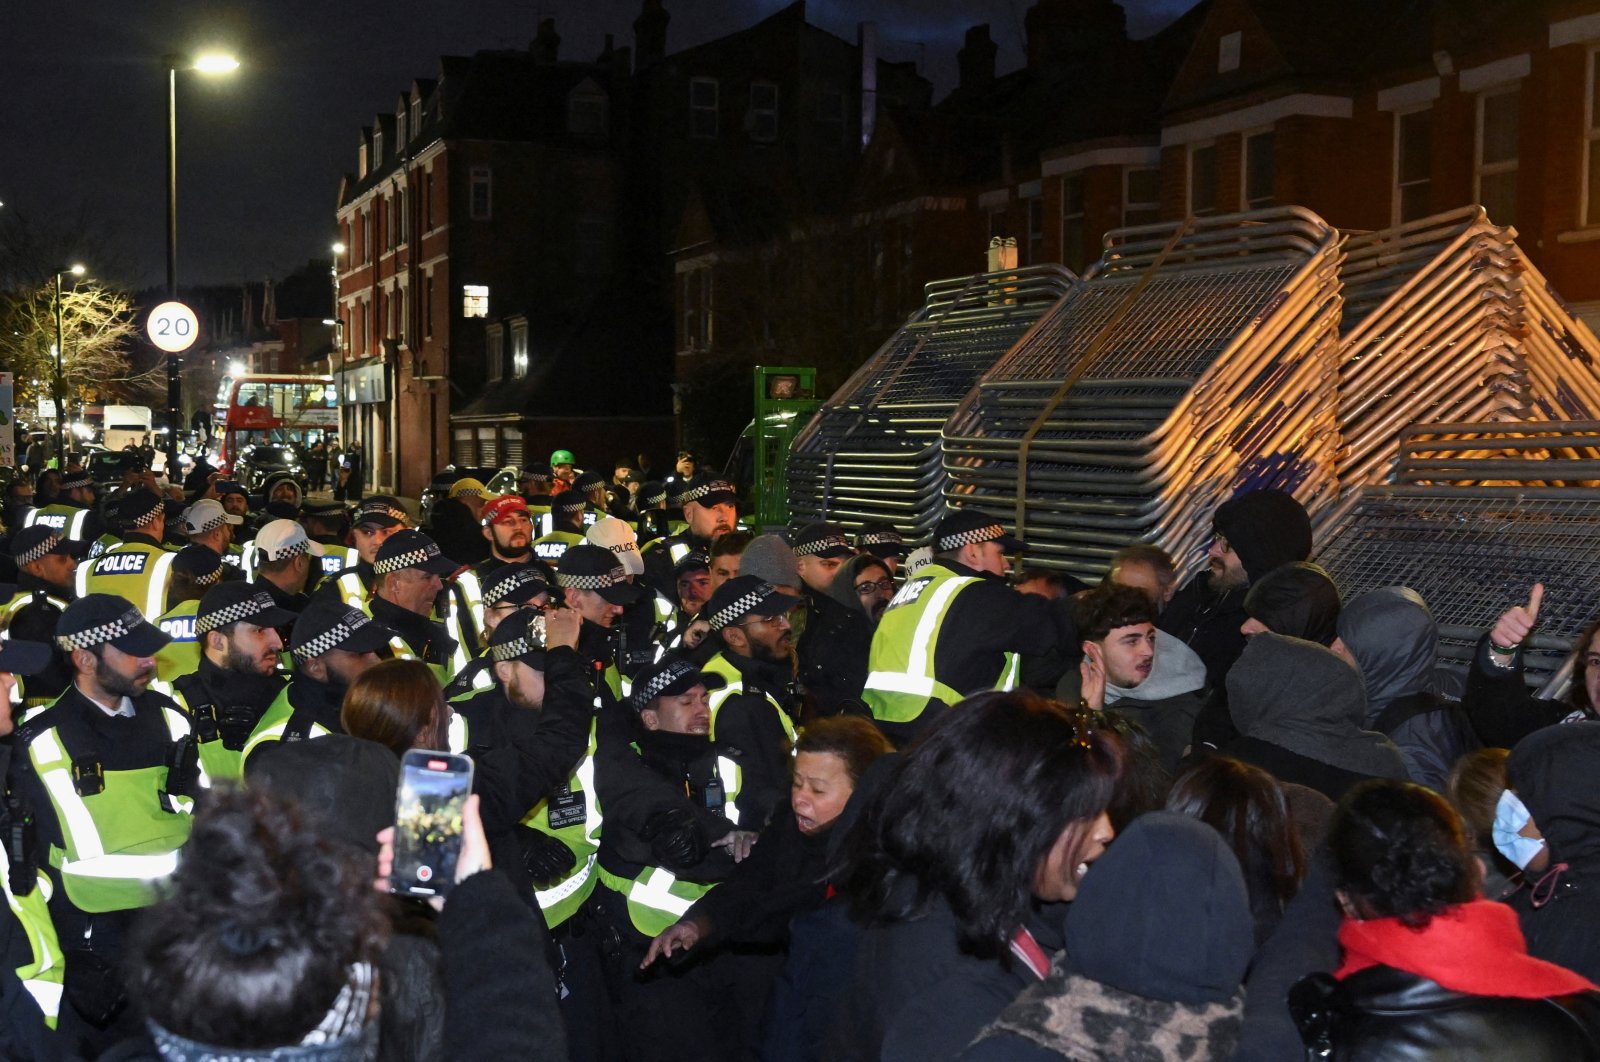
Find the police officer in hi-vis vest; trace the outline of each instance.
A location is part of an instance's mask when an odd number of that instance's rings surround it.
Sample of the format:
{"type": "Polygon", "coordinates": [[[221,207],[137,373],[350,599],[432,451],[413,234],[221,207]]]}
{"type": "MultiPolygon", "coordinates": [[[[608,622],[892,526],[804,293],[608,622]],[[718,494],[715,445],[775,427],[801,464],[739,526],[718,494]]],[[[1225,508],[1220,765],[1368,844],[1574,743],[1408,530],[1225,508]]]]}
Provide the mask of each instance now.
{"type": "Polygon", "coordinates": [[[715,537],[735,529],[737,522],[737,496],[733,483],[721,477],[702,473],[689,480],[680,497],[686,529],[682,532],[651,541],[643,552],[646,568],[644,579],[660,592],[673,593],[672,569],[692,551],[707,555],[715,537]]]}
{"type": "Polygon", "coordinates": [[[24,521],[24,527],[44,525],[55,530],[67,539],[87,544],[104,534],[103,521],[95,510],[98,493],[98,486],[88,471],[67,472],[60,480],[60,494],[48,504],[30,511],[24,521]]]}
{"type": "Polygon", "coordinates": [[[362,500],[352,520],[352,534],[357,556],[356,563],[343,569],[336,575],[325,580],[317,592],[319,596],[335,596],[354,607],[365,607],[374,581],[373,563],[380,548],[389,536],[410,526],[410,516],[395,498],[383,495],[375,495],[362,500]]]}
{"type": "Polygon", "coordinates": [[[60,620],[56,644],[70,660],[74,684],[51,705],[19,728],[15,754],[26,756],[29,770],[25,782],[48,858],[60,885],[50,905],[66,959],[66,996],[73,1006],[63,1014],[63,1030],[75,1025],[81,1043],[99,1048],[133,1024],[117,968],[124,941],[138,909],[152,902],[156,887],[176,869],[178,851],[188,836],[194,799],[209,783],[201,769],[187,718],[170,699],[147,688],[155,675],[155,654],[168,639],[125,599],[96,592],[71,603],[60,620]]]}
{"type": "Polygon", "coordinates": [[[1020,654],[1068,654],[1076,639],[1068,598],[1058,602],[1016,591],[1007,584],[1008,554],[1022,551],[1026,545],[1008,534],[996,518],[975,510],[960,509],[944,517],[934,530],[934,561],[914,570],[891,600],[874,633],[869,654],[869,672],[862,698],[888,739],[903,747],[945,710],[966,697],[986,690],[1016,688],[1020,654]]]}
{"type": "Polygon", "coordinates": [[[122,531],[122,540],[77,569],[76,586],[80,598],[95,594],[118,595],[131,602],[150,621],[166,612],[166,594],[173,554],[162,544],[166,531],[165,503],[153,491],[140,487],[121,497],[117,507],[117,518],[122,531]]]}
{"type": "Polygon", "coordinates": [[[36,525],[20,530],[11,537],[10,549],[18,571],[16,591],[0,612],[0,629],[8,628],[11,619],[20,608],[34,601],[48,601],[63,611],[75,596],[73,585],[77,566],[87,547],[87,543],[66,538],[58,531],[48,526],[36,525]]]}
{"type": "Polygon", "coordinates": [[[443,688],[449,685],[452,677],[466,666],[470,654],[453,609],[443,623],[432,619],[433,609],[443,589],[443,579],[452,578],[463,567],[444,555],[434,541],[423,532],[407,529],[389,535],[373,561],[374,585],[366,607],[372,617],[395,631],[397,637],[390,642],[393,655],[400,658],[415,658],[427,663],[443,688]]]}

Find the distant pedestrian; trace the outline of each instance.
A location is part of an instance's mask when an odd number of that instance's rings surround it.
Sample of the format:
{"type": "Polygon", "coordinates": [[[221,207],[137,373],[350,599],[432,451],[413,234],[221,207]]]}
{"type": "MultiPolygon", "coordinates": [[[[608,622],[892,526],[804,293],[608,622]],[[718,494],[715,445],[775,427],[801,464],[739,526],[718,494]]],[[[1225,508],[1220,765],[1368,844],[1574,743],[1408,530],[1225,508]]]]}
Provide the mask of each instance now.
{"type": "Polygon", "coordinates": [[[327,479],[329,456],[328,446],[324,440],[319,438],[309,451],[309,471],[310,489],[314,491],[324,490],[327,479]]]}

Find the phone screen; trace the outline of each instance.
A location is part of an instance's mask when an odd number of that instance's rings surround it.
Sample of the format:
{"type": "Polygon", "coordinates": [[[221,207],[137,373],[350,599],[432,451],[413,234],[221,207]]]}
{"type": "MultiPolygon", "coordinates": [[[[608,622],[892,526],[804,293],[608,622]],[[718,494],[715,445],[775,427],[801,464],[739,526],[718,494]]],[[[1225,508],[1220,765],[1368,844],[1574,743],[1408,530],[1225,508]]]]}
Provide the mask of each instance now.
{"type": "Polygon", "coordinates": [[[390,877],[390,890],[396,894],[423,897],[446,896],[453,886],[462,840],[464,802],[472,789],[473,765],[469,758],[444,752],[412,749],[403,758],[396,807],[393,868],[390,877]]]}

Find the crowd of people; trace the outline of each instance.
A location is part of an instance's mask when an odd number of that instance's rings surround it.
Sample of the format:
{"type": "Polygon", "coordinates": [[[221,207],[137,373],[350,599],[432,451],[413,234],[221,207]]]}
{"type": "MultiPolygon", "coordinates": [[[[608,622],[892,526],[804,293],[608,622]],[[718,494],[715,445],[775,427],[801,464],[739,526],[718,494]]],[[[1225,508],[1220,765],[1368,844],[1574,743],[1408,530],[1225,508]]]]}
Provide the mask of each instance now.
{"type": "Polygon", "coordinates": [[[572,1059],[581,1062],[960,1060],[1600,1060],[1600,620],[1579,637],[1569,692],[1549,701],[1525,683],[1523,650],[1538,623],[1544,587],[1516,587],[1464,674],[1440,663],[1438,623],[1416,590],[1397,585],[1350,597],[1314,562],[1308,514],[1289,494],[1257,489],[1219,505],[1204,569],[1185,582],[1175,559],[1146,542],[1118,550],[1098,584],[1025,564],[1027,549],[990,513],[952,508],[923,543],[885,525],[746,528],[732,483],[681,453],[669,479],[651,480],[634,458],[595,474],[562,449],[503,495],[458,478],[421,529],[401,498],[313,501],[289,478],[254,495],[216,473],[166,488],[135,460],[107,497],[80,468],[16,475],[7,491],[0,576],[14,585],[0,612],[0,762],[5,774],[0,1056],[9,1059],[572,1059]],[[414,749],[470,758],[473,796],[425,818],[452,889],[431,901],[391,890],[401,760],[414,749]]]}

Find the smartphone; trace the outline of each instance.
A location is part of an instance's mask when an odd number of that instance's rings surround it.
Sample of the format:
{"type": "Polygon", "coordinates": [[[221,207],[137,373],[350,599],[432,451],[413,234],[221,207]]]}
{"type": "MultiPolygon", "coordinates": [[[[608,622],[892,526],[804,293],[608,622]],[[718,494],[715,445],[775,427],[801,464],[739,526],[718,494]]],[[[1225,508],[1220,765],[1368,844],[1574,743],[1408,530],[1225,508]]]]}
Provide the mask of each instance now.
{"type": "Polygon", "coordinates": [[[390,891],[398,895],[427,898],[447,896],[453,886],[462,843],[464,804],[472,788],[473,764],[471,758],[446,752],[412,749],[403,755],[397,796],[393,867],[390,876],[390,891]]]}

